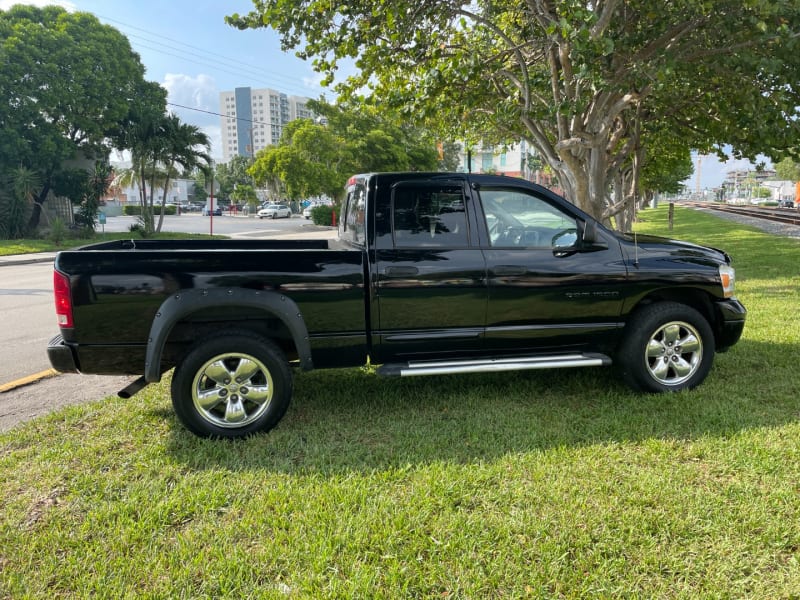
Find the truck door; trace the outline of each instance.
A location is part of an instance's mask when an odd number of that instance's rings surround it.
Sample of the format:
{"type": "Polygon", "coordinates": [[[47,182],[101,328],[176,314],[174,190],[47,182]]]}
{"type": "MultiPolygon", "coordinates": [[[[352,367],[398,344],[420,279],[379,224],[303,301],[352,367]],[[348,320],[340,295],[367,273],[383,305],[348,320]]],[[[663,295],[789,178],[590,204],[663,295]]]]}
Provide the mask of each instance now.
{"type": "Polygon", "coordinates": [[[579,350],[591,337],[595,341],[613,332],[619,325],[622,302],[621,291],[627,273],[618,243],[597,244],[591,248],[580,248],[579,239],[582,223],[566,209],[534,190],[481,186],[479,192],[488,240],[484,242],[487,265],[488,291],[486,350],[493,353],[520,353],[546,351],[550,348],[579,350]]]}
{"type": "Polygon", "coordinates": [[[414,356],[447,357],[481,349],[487,298],[485,261],[474,232],[477,222],[470,206],[471,199],[465,191],[465,182],[456,180],[412,180],[395,182],[388,191],[381,193],[376,209],[375,272],[375,310],[372,316],[374,332],[381,346],[373,352],[382,362],[414,356]]]}

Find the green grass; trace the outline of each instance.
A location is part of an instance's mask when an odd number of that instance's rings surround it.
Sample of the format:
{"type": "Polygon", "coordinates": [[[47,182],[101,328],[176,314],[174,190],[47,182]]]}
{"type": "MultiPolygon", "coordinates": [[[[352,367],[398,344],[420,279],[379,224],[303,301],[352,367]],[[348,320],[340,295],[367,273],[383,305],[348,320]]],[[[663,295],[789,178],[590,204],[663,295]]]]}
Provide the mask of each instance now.
{"type": "Polygon", "coordinates": [[[738,294],[751,312],[742,342],[718,358],[708,381],[695,392],[643,397],[629,392],[603,368],[392,380],[377,377],[366,368],[297,374],[294,401],[282,423],[270,434],[232,443],[201,440],[187,433],[173,417],[166,380],[127,401],[112,398],[38,418],[0,437],[0,597],[405,598],[798,598],[800,590],[800,378],[796,357],[800,349],[800,243],[678,208],[674,232],[667,232],[665,209],[645,211],[637,230],[680,237],[726,248],[737,266],[738,294]]]}
{"type": "MultiPolygon", "coordinates": [[[[93,238],[67,239],[58,244],[50,240],[40,239],[0,240],[0,256],[46,252],[53,252],[100,242],[118,240],[125,240],[133,238],[139,239],[138,235],[130,232],[112,232],[107,233],[97,233],[93,238]]],[[[210,237],[205,234],[198,234],[167,232],[151,235],[151,239],[189,239],[210,237]]],[[[223,236],[213,236],[218,238],[223,236]]]]}

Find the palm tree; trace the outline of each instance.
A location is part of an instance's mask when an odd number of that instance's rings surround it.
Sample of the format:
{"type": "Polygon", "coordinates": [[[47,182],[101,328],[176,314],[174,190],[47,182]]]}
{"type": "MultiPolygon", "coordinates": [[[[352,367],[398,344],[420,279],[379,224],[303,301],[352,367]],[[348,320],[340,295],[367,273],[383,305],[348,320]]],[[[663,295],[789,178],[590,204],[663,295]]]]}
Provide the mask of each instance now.
{"type": "Polygon", "coordinates": [[[139,188],[139,196],[141,211],[140,220],[145,232],[150,233],[154,230],[153,223],[153,192],[158,174],[157,170],[160,157],[163,153],[164,145],[164,128],[165,116],[152,110],[143,109],[133,111],[124,127],[122,138],[125,149],[131,151],[131,170],[122,173],[117,179],[120,186],[136,182],[139,188]],[[150,184],[150,194],[148,198],[148,179],[150,184]]]}
{"type": "Polygon", "coordinates": [[[197,168],[209,167],[211,159],[207,152],[210,147],[210,141],[207,135],[199,130],[197,126],[184,123],[174,114],[170,114],[164,120],[163,127],[164,143],[163,152],[160,158],[166,175],[162,181],[163,191],[161,202],[162,209],[156,231],[160,232],[163,223],[164,211],[169,185],[172,179],[177,173],[175,167],[180,166],[185,173],[190,172],[197,168]],[[205,152],[197,148],[205,148],[205,152]]]}
{"type": "Polygon", "coordinates": [[[39,175],[34,171],[24,166],[20,166],[11,170],[5,179],[4,185],[0,186],[0,239],[16,239],[24,237],[28,230],[27,220],[36,199],[36,191],[42,187],[39,175]]]}
{"type": "Polygon", "coordinates": [[[123,172],[117,179],[117,184],[124,185],[136,182],[139,188],[141,211],[141,222],[146,234],[161,230],[169,183],[178,175],[177,167],[181,167],[184,171],[190,171],[198,167],[204,168],[212,161],[206,151],[211,147],[208,136],[193,125],[182,123],[177,115],[171,114],[167,115],[150,110],[144,110],[132,115],[125,127],[123,138],[125,147],[130,150],[132,163],[130,171],[123,172]],[[161,213],[157,227],[154,221],[155,188],[162,188],[161,213]]]}

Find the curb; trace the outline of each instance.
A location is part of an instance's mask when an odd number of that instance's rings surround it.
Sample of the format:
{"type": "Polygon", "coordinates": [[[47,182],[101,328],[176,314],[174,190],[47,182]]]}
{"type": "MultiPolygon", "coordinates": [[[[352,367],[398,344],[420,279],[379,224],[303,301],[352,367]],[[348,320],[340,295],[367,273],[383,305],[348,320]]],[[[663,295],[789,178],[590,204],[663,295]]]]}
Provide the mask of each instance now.
{"type": "Polygon", "coordinates": [[[53,369],[49,369],[32,375],[27,376],[5,384],[0,385],[0,393],[4,393],[40,381],[40,380],[57,376],[60,373],[53,369]]]}

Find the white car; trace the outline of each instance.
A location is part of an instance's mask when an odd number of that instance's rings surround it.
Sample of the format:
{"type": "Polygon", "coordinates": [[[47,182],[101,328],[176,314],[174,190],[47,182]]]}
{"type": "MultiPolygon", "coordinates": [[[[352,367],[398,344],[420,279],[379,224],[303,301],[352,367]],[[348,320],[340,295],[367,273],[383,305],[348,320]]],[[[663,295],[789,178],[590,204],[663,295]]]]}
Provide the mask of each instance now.
{"type": "Polygon", "coordinates": [[[291,210],[288,206],[281,204],[270,204],[262,208],[257,212],[257,216],[261,219],[268,217],[273,219],[280,218],[290,218],[292,214],[291,210]]]}

